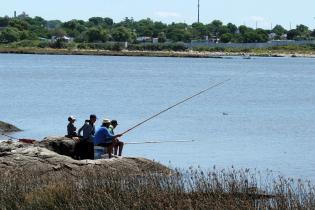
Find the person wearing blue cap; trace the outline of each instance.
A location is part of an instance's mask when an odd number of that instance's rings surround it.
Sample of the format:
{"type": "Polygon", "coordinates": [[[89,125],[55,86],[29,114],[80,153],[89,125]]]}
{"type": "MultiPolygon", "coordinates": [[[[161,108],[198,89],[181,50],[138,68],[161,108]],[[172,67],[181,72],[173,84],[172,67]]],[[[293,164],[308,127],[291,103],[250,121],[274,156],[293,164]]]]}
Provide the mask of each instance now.
{"type": "Polygon", "coordinates": [[[81,138],[78,146],[78,153],[79,159],[94,159],[94,148],[93,141],[95,133],[95,125],[94,125],[97,119],[96,115],[95,114],[91,114],[90,117],[90,119],[85,121],[85,124],[78,130],[78,134],[81,138]],[[81,132],[83,132],[83,135],[81,136],[81,132]]]}
{"type": "MultiPolygon", "coordinates": [[[[125,143],[119,140],[121,139],[116,138],[114,142],[114,155],[117,155],[118,152],[118,156],[122,156],[122,152],[124,144],[125,143]]],[[[114,134],[114,130],[117,126],[118,124],[117,120],[111,120],[111,125],[109,127],[109,131],[113,136],[114,134]]]]}

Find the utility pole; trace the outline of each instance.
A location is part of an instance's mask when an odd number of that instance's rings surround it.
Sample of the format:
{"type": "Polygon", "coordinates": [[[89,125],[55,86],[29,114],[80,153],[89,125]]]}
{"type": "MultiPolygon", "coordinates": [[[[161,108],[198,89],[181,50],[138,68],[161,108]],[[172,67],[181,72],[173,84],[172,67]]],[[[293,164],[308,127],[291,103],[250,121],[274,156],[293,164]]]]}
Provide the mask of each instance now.
{"type": "Polygon", "coordinates": [[[200,0],[198,0],[198,21],[197,21],[199,24],[200,20],[200,0]]]}

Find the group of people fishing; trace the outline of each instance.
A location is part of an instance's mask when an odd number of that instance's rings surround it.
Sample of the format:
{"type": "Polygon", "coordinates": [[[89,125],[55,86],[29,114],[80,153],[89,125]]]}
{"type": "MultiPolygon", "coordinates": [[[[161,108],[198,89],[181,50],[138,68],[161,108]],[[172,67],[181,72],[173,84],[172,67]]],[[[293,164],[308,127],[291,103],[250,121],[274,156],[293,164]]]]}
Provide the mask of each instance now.
{"type": "Polygon", "coordinates": [[[108,153],[108,157],[111,158],[112,154],[116,155],[121,156],[124,144],[119,138],[123,135],[121,134],[114,135],[114,130],[118,125],[117,120],[103,119],[101,127],[96,130],[95,127],[95,123],[97,119],[96,115],[91,114],[89,120],[86,120],[83,126],[77,131],[77,130],[74,124],[77,119],[73,116],[68,117],[67,133],[66,137],[70,138],[76,141],[75,149],[74,154],[75,158],[80,160],[87,159],[100,159],[104,157],[105,153],[108,153]]]}

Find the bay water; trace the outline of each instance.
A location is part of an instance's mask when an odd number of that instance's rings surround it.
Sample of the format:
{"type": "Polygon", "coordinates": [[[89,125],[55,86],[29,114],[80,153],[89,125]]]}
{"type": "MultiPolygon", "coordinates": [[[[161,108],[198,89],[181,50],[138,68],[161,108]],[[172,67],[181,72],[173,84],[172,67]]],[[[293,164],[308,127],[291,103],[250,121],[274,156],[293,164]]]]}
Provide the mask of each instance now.
{"type": "Polygon", "coordinates": [[[244,59],[237,57],[223,59],[129,57],[37,55],[0,54],[0,120],[12,123],[25,131],[11,134],[17,138],[30,138],[41,139],[47,136],[55,136],[66,135],[67,117],[73,115],[77,117],[76,125],[78,129],[91,114],[98,115],[97,128],[101,123],[103,118],[117,119],[119,124],[115,133],[122,132],[152,115],[197,92],[231,77],[231,80],[169,111],[123,136],[124,142],[171,141],[188,141],[151,144],[130,144],[125,146],[124,155],[150,158],[173,167],[186,168],[190,166],[205,168],[228,168],[232,166],[237,168],[263,170],[270,169],[276,173],[290,177],[315,180],[315,108],[315,60],[306,58],[260,58],[244,59]]]}

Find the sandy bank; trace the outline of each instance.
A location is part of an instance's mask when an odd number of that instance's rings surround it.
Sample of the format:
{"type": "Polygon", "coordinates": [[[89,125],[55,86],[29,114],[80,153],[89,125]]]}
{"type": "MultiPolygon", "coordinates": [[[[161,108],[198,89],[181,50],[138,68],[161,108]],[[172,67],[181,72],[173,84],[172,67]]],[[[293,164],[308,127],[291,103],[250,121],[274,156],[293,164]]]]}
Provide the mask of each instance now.
{"type": "MultiPolygon", "coordinates": [[[[181,57],[186,58],[184,57],[193,58],[223,58],[227,56],[244,56],[244,52],[209,52],[187,51],[180,52],[172,51],[131,51],[127,50],[119,51],[97,50],[79,50],[59,49],[43,48],[45,49],[37,48],[0,48],[0,53],[28,54],[37,54],[60,55],[87,55],[110,56],[135,56],[158,57],[181,57]]],[[[315,58],[315,53],[311,53],[291,52],[292,51],[284,52],[275,52],[266,50],[261,52],[254,52],[246,53],[246,56],[259,57],[300,57],[315,58]]]]}

